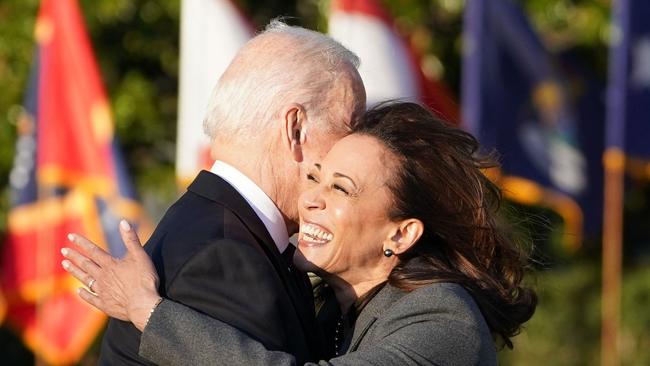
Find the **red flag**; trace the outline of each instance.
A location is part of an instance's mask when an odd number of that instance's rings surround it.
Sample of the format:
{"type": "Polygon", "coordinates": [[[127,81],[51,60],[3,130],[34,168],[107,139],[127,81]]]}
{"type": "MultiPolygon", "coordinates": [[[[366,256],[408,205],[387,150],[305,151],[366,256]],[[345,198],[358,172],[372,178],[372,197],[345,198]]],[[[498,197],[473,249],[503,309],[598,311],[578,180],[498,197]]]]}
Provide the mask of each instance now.
{"type": "Polygon", "coordinates": [[[444,85],[425,76],[420,65],[420,58],[416,51],[395,31],[393,21],[388,12],[375,0],[334,0],[332,4],[329,25],[329,34],[360,57],[361,63],[359,70],[365,85],[369,106],[388,99],[403,99],[421,102],[427,105],[447,120],[457,122],[459,114],[457,105],[444,85]]]}
{"type": "Polygon", "coordinates": [[[119,255],[123,250],[117,231],[118,220],[122,217],[137,221],[143,211],[135,201],[132,187],[128,184],[123,166],[116,154],[111,117],[105,92],[76,0],[43,0],[37,19],[35,33],[38,45],[25,105],[25,114],[19,124],[15,164],[10,177],[12,208],[9,213],[7,241],[3,248],[1,281],[6,304],[6,317],[9,323],[21,332],[25,343],[42,359],[49,364],[71,364],[79,360],[105,323],[105,316],[77,297],[75,288],[80,285],[60,267],[60,249],[66,245],[66,233],[79,232],[119,255]]]}

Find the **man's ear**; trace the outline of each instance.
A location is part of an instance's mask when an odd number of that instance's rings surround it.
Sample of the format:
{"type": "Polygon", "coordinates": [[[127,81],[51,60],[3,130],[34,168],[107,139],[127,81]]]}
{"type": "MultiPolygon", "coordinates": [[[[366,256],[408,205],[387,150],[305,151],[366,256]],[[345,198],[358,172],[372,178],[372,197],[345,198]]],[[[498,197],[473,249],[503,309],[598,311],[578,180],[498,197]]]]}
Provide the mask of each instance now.
{"type": "Polygon", "coordinates": [[[307,128],[306,123],[306,114],[303,105],[292,103],[283,110],[282,114],[284,127],[283,138],[286,146],[290,149],[292,157],[295,162],[303,162],[303,152],[302,147],[306,139],[306,132],[307,128]]]}
{"type": "Polygon", "coordinates": [[[409,249],[419,240],[423,233],[424,229],[424,224],[418,219],[413,218],[404,220],[397,223],[392,233],[390,240],[386,241],[383,250],[390,249],[397,255],[404,253],[409,249]]]}

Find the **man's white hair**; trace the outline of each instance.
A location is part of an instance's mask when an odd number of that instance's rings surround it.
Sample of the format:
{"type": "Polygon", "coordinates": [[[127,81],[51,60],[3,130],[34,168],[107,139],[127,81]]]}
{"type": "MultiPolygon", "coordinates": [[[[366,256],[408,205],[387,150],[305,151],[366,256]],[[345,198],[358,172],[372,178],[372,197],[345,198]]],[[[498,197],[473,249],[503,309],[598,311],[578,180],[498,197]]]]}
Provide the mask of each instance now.
{"type": "Polygon", "coordinates": [[[272,20],[265,30],[242,47],[219,80],[213,91],[204,123],[205,133],[212,139],[218,137],[227,138],[236,136],[240,139],[259,136],[264,133],[274,119],[277,118],[283,103],[294,102],[303,105],[311,121],[325,131],[333,131],[343,128],[348,121],[337,121],[345,117],[339,113],[341,106],[333,102],[329,95],[338,79],[350,74],[349,67],[359,68],[359,58],[354,54],[332,38],[320,33],[295,26],[290,26],[278,20],[272,20]]]}

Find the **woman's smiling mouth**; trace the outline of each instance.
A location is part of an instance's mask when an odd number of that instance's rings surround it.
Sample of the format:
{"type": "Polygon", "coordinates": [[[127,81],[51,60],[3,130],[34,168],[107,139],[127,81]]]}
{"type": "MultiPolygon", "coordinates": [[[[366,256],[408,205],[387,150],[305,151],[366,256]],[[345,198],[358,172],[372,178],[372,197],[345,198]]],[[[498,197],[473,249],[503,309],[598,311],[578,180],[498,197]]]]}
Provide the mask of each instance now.
{"type": "Polygon", "coordinates": [[[318,225],[310,223],[303,222],[301,226],[300,231],[302,234],[302,240],[306,242],[306,244],[325,244],[329,242],[333,239],[333,234],[324,228],[318,225]]]}

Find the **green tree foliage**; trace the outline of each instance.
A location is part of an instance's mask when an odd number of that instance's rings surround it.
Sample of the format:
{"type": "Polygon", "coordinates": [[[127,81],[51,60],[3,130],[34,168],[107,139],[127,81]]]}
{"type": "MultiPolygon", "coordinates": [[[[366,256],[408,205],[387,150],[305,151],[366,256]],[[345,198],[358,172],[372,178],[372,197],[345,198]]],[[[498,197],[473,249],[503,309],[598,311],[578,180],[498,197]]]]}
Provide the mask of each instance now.
{"type": "Polygon", "coordinates": [[[3,90],[0,94],[0,235],[4,230],[6,223],[6,219],[8,195],[8,177],[12,164],[15,138],[16,136],[15,125],[22,110],[21,103],[31,64],[33,49],[34,14],[37,7],[37,1],[31,0],[27,1],[6,1],[0,2],[0,40],[0,84],[3,90]]]}
{"type": "MultiPolygon", "coordinates": [[[[520,365],[539,366],[554,365],[579,366],[596,365],[600,363],[600,271],[598,262],[579,260],[566,267],[539,272],[534,282],[538,292],[540,304],[533,318],[528,322],[520,335],[515,338],[513,351],[503,350],[500,354],[500,365],[520,365]]],[[[648,283],[650,272],[647,266],[635,266],[625,269],[622,300],[621,359],[623,365],[650,365],[650,339],[647,334],[650,327],[650,313],[646,310],[650,305],[650,287],[648,283]]]]}

